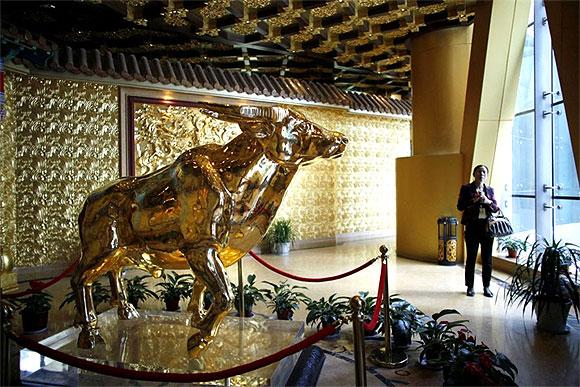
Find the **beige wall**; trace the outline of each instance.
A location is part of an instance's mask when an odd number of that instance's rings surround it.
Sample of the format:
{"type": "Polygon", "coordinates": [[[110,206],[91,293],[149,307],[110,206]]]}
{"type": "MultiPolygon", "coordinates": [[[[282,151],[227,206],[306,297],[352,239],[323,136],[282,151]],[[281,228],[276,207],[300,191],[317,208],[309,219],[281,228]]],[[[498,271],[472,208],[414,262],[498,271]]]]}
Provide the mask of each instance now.
{"type": "MultiPolygon", "coordinates": [[[[442,216],[455,216],[460,222],[460,212],[457,211],[456,206],[459,190],[462,183],[461,174],[463,163],[461,154],[451,154],[447,155],[423,155],[397,159],[397,233],[396,237],[397,255],[410,258],[433,262],[437,262],[438,239],[437,219],[442,216]]],[[[458,259],[461,260],[462,243],[461,227],[458,225],[458,259]]]]}
{"type": "MultiPolygon", "coordinates": [[[[437,219],[442,216],[458,216],[455,206],[462,179],[463,159],[460,149],[472,33],[472,27],[456,27],[431,32],[412,39],[413,127],[412,133],[413,157],[397,159],[397,251],[399,255],[420,260],[437,261],[438,250],[437,229],[437,219]]],[[[462,256],[463,244],[461,238],[458,243],[458,257],[462,256]]]]}
{"type": "Polygon", "coordinates": [[[412,39],[413,139],[413,155],[459,153],[467,77],[471,45],[472,27],[454,27],[424,34],[412,39]]]}

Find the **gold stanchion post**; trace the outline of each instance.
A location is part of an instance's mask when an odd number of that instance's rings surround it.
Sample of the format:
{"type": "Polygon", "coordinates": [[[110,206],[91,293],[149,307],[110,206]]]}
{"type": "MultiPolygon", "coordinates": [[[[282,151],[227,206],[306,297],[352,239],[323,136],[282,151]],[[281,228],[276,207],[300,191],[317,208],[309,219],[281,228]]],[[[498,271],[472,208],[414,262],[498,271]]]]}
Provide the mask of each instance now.
{"type": "Polygon", "coordinates": [[[353,331],[354,339],[355,372],[355,376],[356,386],[367,386],[365,357],[365,347],[363,327],[363,321],[364,317],[362,313],[363,302],[360,296],[356,295],[351,298],[350,303],[352,310],[353,331]]]}
{"type": "Polygon", "coordinates": [[[237,262],[238,268],[238,280],[239,308],[239,313],[240,317],[248,317],[246,316],[245,315],[244,294],[243,284],[244,286],[242,260],[238,260],[238,264],[237,262]]]}
{"type": "Polygon", "coordinates": [[[390,303],[388,285],[388,249],[385,245],[380,246],[381,259],[387,268],[385,276],[383,298],[384,320],[384,324],[385,344],[384,348],[379,348],[373,351],[369,356],[369,360],[380,367],[389,368],[399,368],[405,366],[408,361],[408,357],[405,352],[394,350],[391,347],[391,330],[389,314],[390,307],[390,303]]]}

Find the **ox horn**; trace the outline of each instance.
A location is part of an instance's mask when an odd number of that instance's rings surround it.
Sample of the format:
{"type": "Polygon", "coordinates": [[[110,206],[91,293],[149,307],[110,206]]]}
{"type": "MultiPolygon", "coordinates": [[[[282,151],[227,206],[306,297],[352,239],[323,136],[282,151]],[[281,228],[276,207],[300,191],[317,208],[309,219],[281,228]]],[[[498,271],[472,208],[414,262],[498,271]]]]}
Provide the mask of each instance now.
{"type": "Polygon", "coordinates": [[[262,121],[266,120],[272,122],[280,122],[289,115],[288,109],[279,107],[259,106],[246,106],[224,105],[205,103],[200,105],[201,112],[214,118],[235,123],[253,121],[262,121]]]}
{"type": "Polygon", "coordinates": [[[240,114],[246,117],[266,118],[274,122],[280,122],[284,119],[289,115],[288,109],[277,107],[248,106],[241,106],[240,109],[240,114]]]}

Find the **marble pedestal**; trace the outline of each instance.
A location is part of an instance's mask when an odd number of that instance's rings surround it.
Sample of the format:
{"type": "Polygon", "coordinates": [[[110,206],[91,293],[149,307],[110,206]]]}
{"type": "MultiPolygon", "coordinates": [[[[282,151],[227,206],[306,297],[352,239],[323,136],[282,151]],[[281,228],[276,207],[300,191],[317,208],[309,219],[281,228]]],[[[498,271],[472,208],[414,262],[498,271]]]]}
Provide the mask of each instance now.
{"type": "MultiPolygon", "coordinates": [[[[78,357],[120,368],[148,371],[186,373],[219,371],[251,362],[278,351],[300,340],[304,333],[304,323],[296,321],[280,321],[257,315],[251,318],[226,317],[214,342],[197,358],[191,358],[186,350],[187,339],[197,330],[189,325],[189,313],[179,312],[140,311],[142,317],[132,320],[117,320],[116,311],[112,309],[99,315],[99,325],[106,344],[91,350],[78,349],[76,345],[79,328],[69,328],[42,341],[44,345],[78,357]]],[[[68,366],[28,350],[22,350],[20,363],[22,380],[26,383],[73,386],[78,385],[161,385],[166,383],[144,382],[105,376],[68,366]]],[[[269,366],[225,380],[208,383],[214,385],[285,385],[298,357],[298,353],[269,366]]]]}

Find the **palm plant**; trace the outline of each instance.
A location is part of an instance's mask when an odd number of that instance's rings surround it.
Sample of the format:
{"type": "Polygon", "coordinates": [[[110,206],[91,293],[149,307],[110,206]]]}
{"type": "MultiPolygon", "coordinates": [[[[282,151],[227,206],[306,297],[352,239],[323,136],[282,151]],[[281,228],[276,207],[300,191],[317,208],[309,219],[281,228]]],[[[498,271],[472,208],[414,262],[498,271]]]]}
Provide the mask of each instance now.
{"type": "Polygon", "coordinates": [[[526,260],[517,267],[504,294],[507,306],[517,305],[523,307],[523,313],[530,305],[536,312],[540,329],[562,333],[567,331],[566,322],[569,309],[573,308],[577,319],[579,318],[580,308],[580,287],[578,282],[580,273],[580,248],[574,244],[551,241],[542,238],[534,243],[526,260]]]}
{"type": "Polygon", "coordinates": [[[179,274],[175,272],[170,272],[162,274],[163,282],[156,284],[156,286],[161,288],[157,293],[161,299],[165,302],[167,311],[175,311],[179,310],[179,302],[182,298],[186,298],[190,295],[194,278],[191,274],[179,274]]]}
{"type": "Polygon", "coordinates": [[[126,283],[127,298],[129,303],[133,304],[137,308],[140,303],[145,302],[148,298],[152,298],[159,299],[158,295],[147,287],[145,280],[152,277],[148,275],[144,275],[142,276],[136,276],[130,279],[125,279],[126,283]]]}
{"type": "Polygon", "coordinates": [[[282,255],[287,255],[290,249],[290,243],[297,238],[297,234],[292,225],[291,221],[288,219],[281,219],[273,221],[266,234],[265,239],[268,245],[272,248],[274,253],[282,255]]]}
{"type": "Polygon", "coordinates": [[[292,285],[285,280],[277,284],[271,283],[273,282],[263,281],[263,282],[269,285],[274,289],[270,290],[268,289],[264,290],[264,294],[267,300],[267,306],[277,313],[278,320],[291,320],[295,310],[299,308],[300,302],[306,303],[309,299],[305,294],[296,290],[301,289],[307,290],[307,288],[302,286],[292,285]]]}

